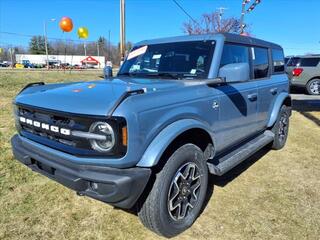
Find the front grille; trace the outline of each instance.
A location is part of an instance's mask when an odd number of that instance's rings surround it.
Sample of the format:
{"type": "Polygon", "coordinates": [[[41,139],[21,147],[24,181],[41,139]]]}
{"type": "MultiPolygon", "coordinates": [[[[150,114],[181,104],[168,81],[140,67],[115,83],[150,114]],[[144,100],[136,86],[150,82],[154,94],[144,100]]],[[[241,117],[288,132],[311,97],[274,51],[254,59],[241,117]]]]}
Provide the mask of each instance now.
{"type": "MultiPolygon", "coordinates": [[[[96,154],[96,152],[92,150],[89,142],[85,139],[78,138],[73,136],[68,136],[64,135],[59,132],[53,132],[49,130],[44,129],[25,123],[19,122],[20,126],[18,129],[20,130],[20,134],[26,137],[35,141],[66,152],[74,154],[79,154],[83,155],[92,154],[96,154]]],[[[16,111],[18,118],[23,117],[27,119],[31,119],[33,121],[38,121],[38,122],[65,129],[83,131],[88,131],[90,126],[95,120],[94,118],[84,117],[75,116],[67,113],[57,112],[48,110],[38,109],[22,106],[18,106],[16,111]]]]}
{"type": "Polygon", "coordinates": [[[17,121],[17,128],[20,135],[39,143],[64,152],[79,156],[106,156],[121,157],[125,155],[127,147],[122,145],[122,141],[117,141],[122,138],[122,127],[127,125],[125,119],[118,117],[109,118],[101,116],[81,115],[45,109],[39,109],[39,108],[22,105],[15,105],[15,113],[17,121]],[[110,153],[100,153],[92,149],[91,145],[88,139],[75,136],[62,134],[61,132],[55,132],[48,130],[29,124],[19,121],[20,117],[41,123],[56,127],[60,129],[65,129],[73,131],[89,132],[89,129],[92,124],[97,121],[106,121],[111,125],[114,130],[116,139],[116,144],[110,153]]]}

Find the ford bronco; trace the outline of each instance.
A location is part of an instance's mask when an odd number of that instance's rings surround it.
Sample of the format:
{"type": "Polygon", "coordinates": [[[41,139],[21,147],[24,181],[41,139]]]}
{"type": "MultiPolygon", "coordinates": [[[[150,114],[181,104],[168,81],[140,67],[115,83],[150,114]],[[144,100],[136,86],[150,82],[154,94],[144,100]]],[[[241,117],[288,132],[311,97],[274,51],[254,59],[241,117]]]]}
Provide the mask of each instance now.
{"type": "Polygon", "coordinates": [[[116,77],[98,81],[55,84],[35,83],[27,85],[17,96],[14,101],[15,120],[18,133],[12,139],[12,147],[15,158],[33,170],[46,176],[74,190],[80,195],[85,195],[123,209],[137,209],[137,213],[144,225],[158,234],[168,237],[175,236],[190,227],[202,210],[208,186],[208,174],[222,175],[262,148],[267,146],[277,150],[283,148],[287,138],[291,108],[291,99],[289,93],[289,82],[284,70],[284,57],[282,48],[278,45],[253,38],[230,34],[211,34],[166,38],[139,42],[131,50],[116,77]]]}

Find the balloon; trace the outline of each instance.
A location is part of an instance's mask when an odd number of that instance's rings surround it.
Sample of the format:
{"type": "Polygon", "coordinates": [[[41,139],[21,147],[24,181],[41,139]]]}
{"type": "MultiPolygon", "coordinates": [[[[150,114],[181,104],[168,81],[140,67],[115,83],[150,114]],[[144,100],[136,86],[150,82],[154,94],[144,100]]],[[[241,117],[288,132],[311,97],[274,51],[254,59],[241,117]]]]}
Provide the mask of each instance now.
{"type": "Polygon", "coordinates": [[[62,31],[67,32],[71,32],[73,28],[73,23],[71,19],[72,18],[66,17],[62,17],[59,23],[59,25],[62,31]]]}
{"type": "Polygon", "coordinates": [[[77,33],[79,38],[87,39],[89,35],[89,31],[88,30],[86,27],[79,27],[77,33]]]}

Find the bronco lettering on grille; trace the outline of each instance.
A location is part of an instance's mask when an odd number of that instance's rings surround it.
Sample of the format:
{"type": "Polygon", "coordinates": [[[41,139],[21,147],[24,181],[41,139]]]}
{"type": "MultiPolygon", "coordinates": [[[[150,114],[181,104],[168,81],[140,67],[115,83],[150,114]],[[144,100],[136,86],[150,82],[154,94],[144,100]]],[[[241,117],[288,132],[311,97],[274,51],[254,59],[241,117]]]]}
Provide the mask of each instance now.
{"type": "Polygon", "coordinates": [[[34,127],[43,129],[49,131],[62,134],[63,135],[71,135],[71,130],[69,129],[63,128],[59,128],[58,126],[46,124],[47,123],[42,123],[38,121],[34,121],[34,120],[19,116],[19,121],[28,125],[34,126],[34,127]]]}

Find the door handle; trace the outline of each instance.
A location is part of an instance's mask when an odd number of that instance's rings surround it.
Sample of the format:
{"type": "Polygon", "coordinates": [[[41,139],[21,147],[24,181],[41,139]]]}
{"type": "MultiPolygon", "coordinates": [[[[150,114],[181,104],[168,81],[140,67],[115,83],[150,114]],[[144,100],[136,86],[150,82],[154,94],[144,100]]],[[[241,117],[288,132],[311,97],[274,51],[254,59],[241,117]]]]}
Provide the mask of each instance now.
{"type": "Polygon", "coordinates": [[[256,95],[258,94],[250,94],[247,96],[250,101],[256,101],[258,96],[256,95]]]}
{"type": "Polygon", "coordinates": [[[270,92],[272,95],[276,95],[278,91],[278,89],[276,88],[272,88],[271,90],[270,88],[270,92]]]}

